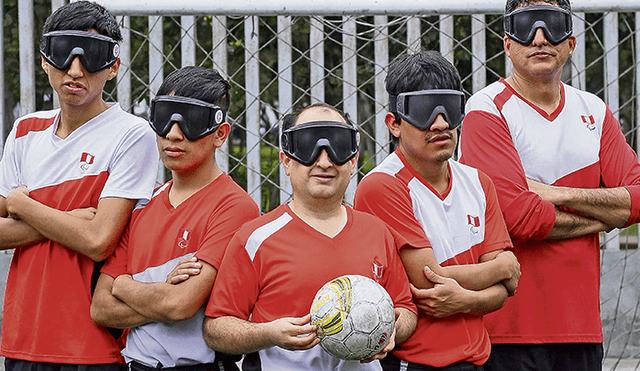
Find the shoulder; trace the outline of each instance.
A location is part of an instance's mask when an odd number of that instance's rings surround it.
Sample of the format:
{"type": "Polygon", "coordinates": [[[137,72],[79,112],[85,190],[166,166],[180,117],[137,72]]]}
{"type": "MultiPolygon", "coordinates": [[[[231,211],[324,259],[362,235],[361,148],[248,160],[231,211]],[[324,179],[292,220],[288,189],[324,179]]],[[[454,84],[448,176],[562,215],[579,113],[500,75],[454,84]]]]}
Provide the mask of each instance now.
{"type": "Polygon", "coordinates": [[[39,111],[21,117],[16,120],[14,124],[15,133],[17,138],[24,136],[31,132],[42,131],[52,126],[55,122],[56,117],[60,111],[58,108],[57,110],[39,111]]]}
{"type": "Polygon", "coordinates": [[[512,95],[511,91],[508,88],[503,82],[497,81],[474,93],[467,101],[465,109],[467,113],[473,111],[484,111],[495,114],[499,114],[499,110],[501,105],[500,101],[507,101],[512,95]]]}

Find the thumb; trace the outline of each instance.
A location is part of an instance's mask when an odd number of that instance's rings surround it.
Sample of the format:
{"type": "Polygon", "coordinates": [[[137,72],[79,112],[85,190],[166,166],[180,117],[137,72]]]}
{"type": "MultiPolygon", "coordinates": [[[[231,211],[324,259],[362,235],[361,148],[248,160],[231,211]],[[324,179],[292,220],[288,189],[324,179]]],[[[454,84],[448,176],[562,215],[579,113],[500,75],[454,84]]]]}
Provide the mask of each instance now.
{"type": "Polygon", "coordinates": [[[431,282],[438,284],[443,284],[444,282],[444,278],[440,276],[431,270],[429,267],[425,265],[424,270],[424,274],[427,279],[431,282]]]}

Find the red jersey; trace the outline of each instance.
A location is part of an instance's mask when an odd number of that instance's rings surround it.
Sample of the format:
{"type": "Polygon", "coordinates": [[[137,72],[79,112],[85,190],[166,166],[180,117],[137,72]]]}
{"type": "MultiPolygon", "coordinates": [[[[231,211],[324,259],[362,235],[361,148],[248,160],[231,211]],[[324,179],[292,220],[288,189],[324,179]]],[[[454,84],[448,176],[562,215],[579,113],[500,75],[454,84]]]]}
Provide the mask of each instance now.
{"type": "MultiPolygon", "coordinates": [[[[441,195],[409,165],[400,151],[396,150],[368,174],[358,185],[355,196],[355,208],[378,216],[403,237],[399,248],[432,248],[437,261],[441,266],[479,263],[479,259],[483,254],[512,247],[504,221],[501,214],[493,184],[487,176],[477,170],[451,160],[448,163],[450,178],[449,188],[441,195]]],[[[442,367],[459,362],[468,362],[480,365],[485,363],[490,353],[489,337],[483,323],[483,317],[471,314],[458,314],[443,318],[435,318],[419,313],[417,327],[410,338],[398,346],[393,355],[405,361],[437,367],[442,367]]]]}
{"type": "MultiPolygon", "coordinates": [[[[317,291],[328,281],[346,274],[358,274],[374,279],[388,291],[396,307],[406,308],[415,313],[416,309],[412,301],[408,279],[396,250],[394,236],[380,220],[370,215],[352,210],[346,206],[348,220],[340,233],[332,238],[321,233],[302,220],[285,204],[243,226],[231,241],[221,264],[212,293],[214,299],[210,301],[205,313],[209,317],[232,316],[258,323],[266,322],[285,317],[301,317],[310,313],[311,304],[317,291]]],[[[289,352],[279,348],[270,348],[259,352],[262,365],[270,364],[279,369],[313,369],[321,348],[318,346],[306,351],[304,356],[298,351],[296,357],[300,363],[292,363],[291,358],[287,359],[289,352]]]]}
{"type": "MultiPolygon", "coordinates": [[[[81,208],[97,207],[99,199],[107,197],[148,200],[152,193],[157,173],[158,155],[155,135],[145,120],[127,113],[116,104],[73,131],[64,139],[56,135],[59,110],[34,113],[18,120],[7,140],[4,155],[0,164],[0,195],[6,197],[11,190],[23,184],[30,190],[30,197],[46,206],[65,211],[81,208]]],[[[120,345],[106,330],[93,324],[89,313],[92,294],[91,278],[96,266],[91,259],[49,240],[15,249],[7,282],[3,313],[1,354],[6,357],[30,361],[77,364],[91,364],[121,362],[120,345]]]]}
{"type": "Polygon", "coordinates": [[[626,142],[619,124],[606,104],[595,95],[561,84],[561,101],[555,112],[548,114],[516,93],[503,78],[473,95],[467,103],[460,144],[461,161],[486,172],[495,183],[499,201],[523,272],[516,295],[508,300],[504,308],[484,317],[493,343],[554,343],[585,342],[598,343],[603,341],[599,296],[600,262],[599,238],[597,233],[567,240],[546,240],[555,223],[555,206],[528,190],[527,178],[553,185],[583,188],[614,187],[624,186],[630,193],[632,201],[631,216],[627,224],[636,223],[640,218],[640,166],[636,155],[626,142]]]}

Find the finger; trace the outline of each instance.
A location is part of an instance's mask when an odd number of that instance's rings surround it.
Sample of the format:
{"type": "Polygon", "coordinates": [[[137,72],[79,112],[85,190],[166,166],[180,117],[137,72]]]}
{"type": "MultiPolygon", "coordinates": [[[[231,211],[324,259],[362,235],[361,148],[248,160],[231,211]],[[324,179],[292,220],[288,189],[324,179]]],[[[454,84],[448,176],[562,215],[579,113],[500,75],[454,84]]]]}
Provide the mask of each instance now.
{"type": "Polygon", "coordinates": [[[438,275],[434,272],[427,266],[425,266],[424,269],[424,273],[426,278],[430,281],[434,283],[439,283],[441,284],[445,282],[444,278],[438,275]]]}
{"type": "Polygon", "coordinates": [[[168,283],[172,284],[176,284],[187,280],[190,276],[185,274],[181,274],[183,275],[175,275],[170,277],[168,283]]]}

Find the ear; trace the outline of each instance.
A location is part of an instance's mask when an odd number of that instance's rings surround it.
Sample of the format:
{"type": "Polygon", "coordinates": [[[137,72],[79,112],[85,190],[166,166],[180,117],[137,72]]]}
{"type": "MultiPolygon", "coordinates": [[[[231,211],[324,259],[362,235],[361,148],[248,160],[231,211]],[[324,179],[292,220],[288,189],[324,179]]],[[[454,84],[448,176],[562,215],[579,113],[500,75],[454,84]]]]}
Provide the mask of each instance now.
{"type": "Polygon", "coordinates": [[[108,68],[109,72],[107,79],[107,80],[111,80],[117,76],[118,74],[120,63],[121,63],[120,58],[117,58],[116,62],[108,68]]]}
{"type": "Polygon", "coordinates": [[[224,143],[228,137],[230,133],[230,124],[226,122],[222,122],[213,134],[214,142],[214,147],[217,148],[221,147],[224,143]]]}
{"type": "Polygon", "coordinates": [[[50,65],[41,55],[41,67],[48,76],[49,72],[50,65]]]}
{"type": "Polygon", "coordinates": [[[290,176],[290,169],[291,161],[293,161],[291,157],[286,154],[282,151],[279,152],[280,161],[282,164],[284,169],[287,176],[290,176]]]}
{"type": "Polygon", "coordinates": [[[506,56],[510,58],[511,56],[510,49],[512,41],[509,37],[505,35],[503,38],[503,46],[505,53],[506,56]]]}
{"type": "Polygon", "coordinates": [[[567,39],[568,41],[569,51],[569,55],[572,55],[576,45],[576,37],[573,35],[572,35],[567,39]]]}
{"type": "Polygon", "coordinates": [[[392,112],[387,112],[385,116],[385,123],[386,125],[389,129],[392,135],[397,138],[400,138],[400,122],[396,121],[395,116],[392,112]]]}
{"type": "Polygon", "coordinates": [[[348,161],[348,163],[350,167],[350,176],[354,174],[358,162],[359,154],[358,152],[353,158],[348,161]]]}

